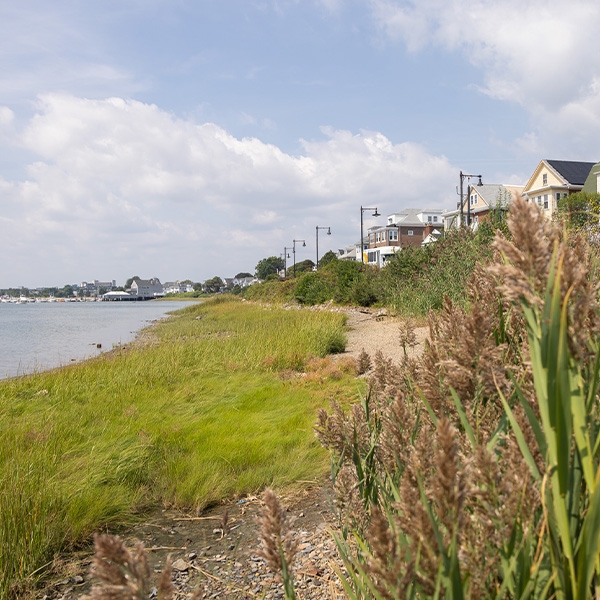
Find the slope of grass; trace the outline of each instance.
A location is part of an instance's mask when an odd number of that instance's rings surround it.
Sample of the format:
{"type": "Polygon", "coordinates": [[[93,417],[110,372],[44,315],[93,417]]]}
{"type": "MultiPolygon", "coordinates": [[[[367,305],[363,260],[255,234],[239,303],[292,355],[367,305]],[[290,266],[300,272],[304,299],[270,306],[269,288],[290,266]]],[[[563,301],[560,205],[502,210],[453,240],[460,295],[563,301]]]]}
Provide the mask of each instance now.
{"type": "Polygon", "coordinates": [[[280,376],[282,370],[302,370],[308,358],[344,348],[343,316],[331,313],[263,308],[240,301],[213,301],[185,308],[167,322],[157,324],[141,343],[75,366],[0,382],[0,597],[7,597],[36,572],[42,573],[55,552],[88,540],[92,531],[107,524],[127,524],[143,509],[161,502],[201,507],[223,498],[256,491],[268,484],[280,486],[317,477],[325,471],[326,455],[315,441],[312,431],[316,410],[332,396],[353,396],[354,387],[349,376],[323,385],[304,377],[280,376]]]}

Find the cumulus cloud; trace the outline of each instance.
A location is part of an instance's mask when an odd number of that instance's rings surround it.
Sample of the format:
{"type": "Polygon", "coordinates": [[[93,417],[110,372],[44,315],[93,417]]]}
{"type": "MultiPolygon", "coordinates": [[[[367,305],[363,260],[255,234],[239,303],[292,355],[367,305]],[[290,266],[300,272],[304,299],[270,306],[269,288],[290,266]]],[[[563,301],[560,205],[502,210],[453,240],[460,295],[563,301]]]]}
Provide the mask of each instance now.
{"type": "Polygon", "coordinates": [[[402,40],[410,52],[417,52],[426,46],[437,46],[447,50],[463,52],[471,63],[481,69],[483,80],[480,91],[496,99],[518,103],[529,112],[535,129],[525,137],[539,139],[542,147],[565,131],[573,133],[573,140],[561,140],[562,146],[570,153],[581,147],[582,139],[589,151],[596,147],[595,141],[600,133],[600,126],[595,116],[600,102],[600,49],[596,41],[600,23],[600,13],[595,0],[573,0],[567,5],[561,0],[370,0],[373,17],[380,28],[392,39],[402,40]],[[587,132],[578,130],[582,123],[587,132]]]}
{"type": "MultiPolygon", "coordinates": [[[[453,189],[454,171],[444,157],[430,155],[416,143],[394,144],[381,133],[364,131],[357,133],[323,128],[324,139],[302,141],[303,153],[294,156],[255,138],[236,138],[217,125],[181,119],[150,104],[118,98],[91,100],[68,95],[51,94],[40,97],[36,112],[14,141],[38,158],[29,164],[25,181],[0,181],[6,208],[1,226],[4,241],[47,250],[38,257],[37,278],[59,271],[60,261],[74,269],[80,278],[126,278],[132,273],[198,279],[252,269],[261,257],[277,254],[295,237],[310,240],[317,224],[331,226],[333,248],[355,242],[359,234],[359,205],[376,203],[383,215],[411,205],[450,206],[447,189],[453,189]]],[[[16,260],[14,273],[31,270],[33,262],[16,260]]]]}

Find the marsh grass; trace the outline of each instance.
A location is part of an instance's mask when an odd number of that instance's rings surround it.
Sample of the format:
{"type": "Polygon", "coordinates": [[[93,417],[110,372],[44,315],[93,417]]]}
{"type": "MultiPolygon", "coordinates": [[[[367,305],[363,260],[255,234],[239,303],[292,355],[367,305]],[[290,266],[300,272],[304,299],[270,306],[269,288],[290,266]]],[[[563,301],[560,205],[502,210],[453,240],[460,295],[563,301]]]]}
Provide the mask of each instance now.
{"type": "Polygon", "coordinates": [[[96,529],[132,523],[144,509],[159,503],[200,508],[224,498],[258,491],[266,485],[286,486],[296,480],[314,479],[326,469],[326,456],[311,434],[315,411],[333,395],[352,395],[351,375],[317,380],[298,376],[280,378],[280,370],[302,371],[308,362],[344,344],[343,317],[332,313],[263,308],[250,303],[220,299],[186,307],[167,322],[160,322],[136,344],[68,368],[0,382],[0,598],[17,595],[50,567],[55,553],[88,542],[96,529]]]}

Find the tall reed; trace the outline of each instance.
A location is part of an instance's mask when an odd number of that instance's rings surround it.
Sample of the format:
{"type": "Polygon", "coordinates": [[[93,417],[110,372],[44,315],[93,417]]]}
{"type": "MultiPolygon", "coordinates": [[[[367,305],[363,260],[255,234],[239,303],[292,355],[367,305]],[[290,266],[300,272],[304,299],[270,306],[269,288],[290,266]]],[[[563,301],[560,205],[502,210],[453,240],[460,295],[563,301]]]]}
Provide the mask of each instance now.
{"type": "Polygon", "coordinates": [[[544,221],[537,207],[519,199],[513,206],[509,223],[513,241],[497,236],[495,267],[476,270],[468,287],[469,308],[464,309],[447,300],[441,313],[430,316],[430,338],[422,357],[395,366],[376,355],[368,394],[347,413],[336,405],[331,412],[321,411],[316,428],[318,439],[331,450],[340,529],[336,540],[348,574],[343,579],[349,598],[449,597],[454,598],[594,598],[600,595],[600,416],[597,385],[600,379],[598,289],[589,252],[582,240],[567,238],[561,230],[544,221]]]}

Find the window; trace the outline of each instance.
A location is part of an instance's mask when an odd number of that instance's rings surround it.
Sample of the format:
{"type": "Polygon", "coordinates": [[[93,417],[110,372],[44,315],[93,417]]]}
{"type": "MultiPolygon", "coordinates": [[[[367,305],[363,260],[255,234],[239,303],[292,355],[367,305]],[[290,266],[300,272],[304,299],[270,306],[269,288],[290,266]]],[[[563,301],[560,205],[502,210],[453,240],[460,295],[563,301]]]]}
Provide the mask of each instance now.
{"type": "Polygon", "coordinates": [[[542,204],[542,197],[541,195],[537,197],[537,202],[539,207],[540,206],[541,208],[542,204]]]}
{"type": "Polygon", "coordinates": [[[478,203],[477,194],[472,194],[470,197],[470,201],[471,205],[474,205],[478,203]]]}
{"type": "Polygon", "coordinates": [[[380,242],[380,234],[378,231],[376,234],[376,242],[380,242]]]}
{"type": "Polygon", "coordinates": [[[428,216],[428,222],[431,223],[432,221],[432,216],[428,216]]]}
{"type": "Polygon", "coordinates": [[[390,230],[389,233],[388,237],[389,241],[397,241],[398,239],[398,231],[396,230],[390,230]]]}
{"type": "Polygon", "coordinates": [[[370,234],[369,238],[370,242],[371,243],[375,243],[375,234],[370,234]]]}
{"type": "Polygon", "coordinates": [[[543,185],[547,185],[548,181],[548,177],[546,173],[545,173],[542,175],[543,185]]]}
{"type": "Polygon", "coordinates": [[[556,195],[556,199],[557,201],[560,200],[560,192],[557,192],[556,195]]]}
{"type": "Polygon", "coordinates": [[[548,198],[548,194],[545,194],[544,197],[544,209],[548,209],[549,207],[548,198]]]}
{"type": "Polygon", "coordinates": [[[413,236],[413,230],[408,230],[407,233],[408,236],[413,236]]]}
{"type": "Polygon", "coordinates": [[[436,223],[438,222],[438,218],[437,216],[433,216],[433,222],[437,222],[436,223]]]}

